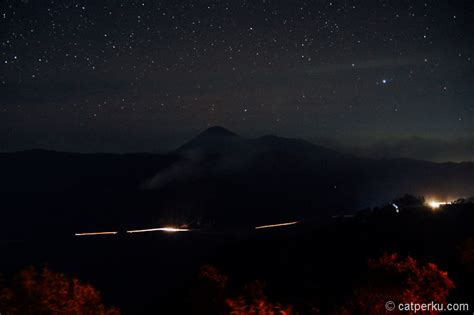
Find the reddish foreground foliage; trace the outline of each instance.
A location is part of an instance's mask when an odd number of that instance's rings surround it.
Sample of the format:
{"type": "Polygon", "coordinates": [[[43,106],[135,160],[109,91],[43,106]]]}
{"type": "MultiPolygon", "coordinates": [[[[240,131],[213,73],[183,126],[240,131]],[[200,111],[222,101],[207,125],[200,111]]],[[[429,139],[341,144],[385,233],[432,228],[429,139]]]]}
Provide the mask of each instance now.
{"type": "MultiPolygon", "coordinates": [[[[368,260],[368,270],[363,282],[358,284],[351,298],[343,305],[334,307],[335,314],[341,315],[356,314],[376,315],[389,313],[396,314],[400,312],[386,312],[385,303],[392,300],[395,305],[417,303],[421,304],[426,303],[446,304],[449,293],[454,288],[454,284],[449,278],[446,272],[442,271],[433,263],[420,263],[411,257],[400,258],[395,253],[368,260]]],[[[320,306],[307,301],[300,305],[290,305],[284,306],[279,303],[271,302],[265,293],[265,286],[263,282],[257,281],[250,282],[235,294],[231,294],[228,285],[229,281],[228,277],[220,273],[218,269],[208,265],[201,268],[199,275],[201,283],[200,289],[195,296],[206,308],[200,308],[199,314],[270,315],[289,315],[298,313],[311,314],[320,314],[320,306]]],[[[423,311],[418,311],[418,314],[439,314],[437,310],[423,311]]],[[[404,314],[415,314],[404,309],[404,314]]]]}
{"type": "Polygon", "coordinates": [[[13,280],[11,287],[0,287],[0,314],[84,314],[117,315],[121,313],[118,309],[111,307],[107,307],[102,304],[100,292],[89,284],[80,282],[77,278],[70,279],[63,274],[50,271],[46,266],[38,273],[32,266],[20,272],[13,280]]]}
{"type": "Polygon", "coordinates": [[[228,290],[228,277],[224,275],[216,268],[210,265],[206,265],[200,268],[198,275],[200,282],[200,288],[193,293],[195,300],[193,311],[197,314],[224,314],[247,315],[288,315],[292,314],[292,307],[284,307],[277,303],[271,303],[265,295],[263,282],[258,281],[254,281],[245,286],[240,294],[236,297],[229,297],[228,290]]]}
{"type": "MultiPolygon", "coordinates": [[[[379,258],[369,261],[370,272],[366,284],[355,290],[353,299],[345,306],[338,310],[338,314],[386,314],[385,303],[392,300],[397,306],[400,303],[429,303],[433,302],[442,304],[446,303],[450,290],[454,288],[454,284],[449,278],[446,272],[442,271],[434,263],[421,264],[411,257],[404,259],[400,259],[396,253],[390,255],[386,254],[379,258]]],[[[437,310],[422,313],[425,314],[438,314],[437,310]]],[[[412,314],[409,311],[404,314],[412,314]]]]}

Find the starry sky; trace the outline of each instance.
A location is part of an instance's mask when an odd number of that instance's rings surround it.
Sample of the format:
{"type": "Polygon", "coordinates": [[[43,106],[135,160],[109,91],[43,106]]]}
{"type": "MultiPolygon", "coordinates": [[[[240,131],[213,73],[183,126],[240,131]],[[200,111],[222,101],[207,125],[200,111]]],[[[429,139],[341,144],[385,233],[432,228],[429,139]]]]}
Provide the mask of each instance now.
{"type": "Polygon", "coordinates": [[[416,137],[451,139],[474,137],[474,3],[470,1],[311,1],[301,0],[283,1],[269,0],[247,1],[141,1],[3,0],[0,7],[0,152],[34,148],[89,152],[163,151],[178,145],[209,126],[221,125],[245,136],[253,137],[268,134],[309,139],[328,138],[356,144],[395,138],[416,137]]]}

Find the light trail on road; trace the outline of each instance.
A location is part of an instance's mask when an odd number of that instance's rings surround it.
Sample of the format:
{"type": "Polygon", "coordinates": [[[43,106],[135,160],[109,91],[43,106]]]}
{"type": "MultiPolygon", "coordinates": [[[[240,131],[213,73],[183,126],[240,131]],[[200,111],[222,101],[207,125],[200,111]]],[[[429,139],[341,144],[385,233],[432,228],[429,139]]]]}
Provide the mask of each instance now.
{"type": "Polygon", "coordinates": [[[280,224],[264,225],[255,227],[255,229],[264,229],[280,227],[285,226],[294,225],[300,223],[297,221],[291,221],[293,222],[279,223],[280,224]]]}
{"type": "MultiPolygon", "coordinates": [[[[187,232],[192,231],[192,229],[186,228],[180,228],[174,227],[167,226],[163,227],[154,228],[140,229],[130,230],[124,231],[128,234],[158,232],[174,233],[179,232],[187,232]]],[[[257,230],[264,229],[275,228],[293,225],[300,223],[299,221],[288,222],[268,225],[257,226],[253,229],[257,230]]],[[[90,236],[111,235],[115,235],[119,233],[118,231],[106,231],[104,232],[95,232],[75,233],[75,236],[90,236]]]]}
{"type": "Polygon", "coordinates": [[[160,228],[153,228],[147,229],[133,230],[129,230],[125,232],[128,233],[142,233],[159,231],[168,232],[186,232],[190,231],[190,229],[184,228],[165,227],[164,227],[160,228]]]}
{"type": "Polygon", "coordinates": [[[88,236],[105,235],[114,235],[118,233],[117,231],[112,231],[108,232],[93,232],[79,233],[75,233],[75,236],[88,236]]]}

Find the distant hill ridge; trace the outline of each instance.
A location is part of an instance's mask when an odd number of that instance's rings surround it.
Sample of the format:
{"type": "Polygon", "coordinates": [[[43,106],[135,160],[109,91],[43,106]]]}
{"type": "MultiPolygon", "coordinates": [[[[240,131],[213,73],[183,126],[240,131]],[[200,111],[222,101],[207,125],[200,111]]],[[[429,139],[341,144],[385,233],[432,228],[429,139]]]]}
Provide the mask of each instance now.
{"type": "Polygon", "coordinates": [[[197,136],[178,148],[175,152],[182,153],[197,152],[207,154],[223,154],[238,153],[243,151],[252,152],[281,152],[285,151],[289,153],[298,154],[303,152],[307,153],[318,154],[323,158],[348,156],[301,139],[287,138],[271,135],[267,135],[257,138],[244,138],[229,130],[220,126],[215,126],[207,129],[202,132],[197,136]]]}
{"type": "Polygon", "coordinates": [[[454,197],[473,195],[474,190],[474,163],[436,163],[410,159],[368,159],[345,154],[301,140],[268,135],[257,138],[244,138],[224,128],[216,126],[207,129],[169,154],[85,154],[39,150],[32,150],[10,153],[0,153],[0,191],[139,191],[145,189],[167,189],[169,193],[164,195],[163,200],[175,196],[187,201],[200,200],[204,196],[218,199],[227,194],[229,199],[238,194],[244,199],[266,192],[270,197],[259,196],[265,206],[270,207],[270,201],[276,203],[276,207],[282,207],[285,203],[279,200],[283,198],[290,204],[295,206],[302,203],[298,208],[331,205],[328,201],[350,200],[345,204],[379,204],[385,200],[407,193],[418,194],[441,194],[454,197]],[[183,198],[183,191],[192,193],[192,197],[183,198]],[[208,189],[206,193],[198,194],[197,189],[208,189]],[[216,186],[225,191],[217,195],[216,186]]]}

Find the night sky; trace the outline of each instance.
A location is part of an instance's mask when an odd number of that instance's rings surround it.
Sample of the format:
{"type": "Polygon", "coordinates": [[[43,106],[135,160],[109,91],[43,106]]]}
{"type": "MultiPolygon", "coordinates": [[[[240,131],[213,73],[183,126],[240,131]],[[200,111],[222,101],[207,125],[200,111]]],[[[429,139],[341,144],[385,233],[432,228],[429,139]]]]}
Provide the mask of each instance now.
{"type": "Polygon", "coordinates": [[[3,1],[0,5],[0,151],[39,148],[85,152],[164,151],[181,143],[209,126],[221,125],[245,136],[253,137],[268,134],[309,139],[328,138],[359,144],[391,138],[420,137],[450,139],[474,137],[474,2],[470,1],[211,1],[53,1],[3,1]]]}

